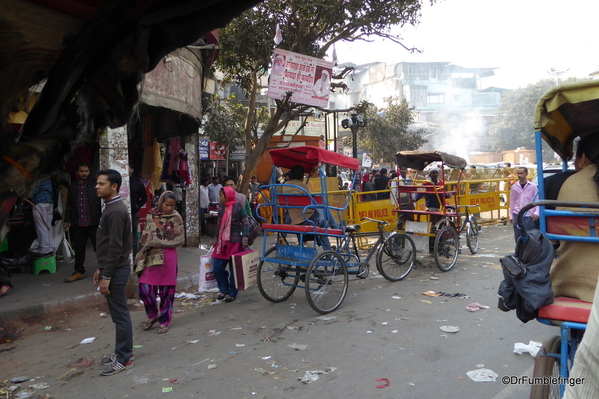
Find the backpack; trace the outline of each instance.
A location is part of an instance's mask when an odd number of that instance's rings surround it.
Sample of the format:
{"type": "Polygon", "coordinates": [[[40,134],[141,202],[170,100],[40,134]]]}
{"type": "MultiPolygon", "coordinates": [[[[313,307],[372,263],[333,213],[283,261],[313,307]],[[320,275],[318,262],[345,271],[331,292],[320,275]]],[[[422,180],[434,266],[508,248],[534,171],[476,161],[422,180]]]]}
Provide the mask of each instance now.
{"type": "Polygon", "coordinates": [[[263,234],[261,226],[255,219],[252,215],[248,215],[248,219],[250,227],[249,226],[248,244],[249,246],[253,245],[254,241],[255,241],[256,237],[260,236],[263,234]]]}

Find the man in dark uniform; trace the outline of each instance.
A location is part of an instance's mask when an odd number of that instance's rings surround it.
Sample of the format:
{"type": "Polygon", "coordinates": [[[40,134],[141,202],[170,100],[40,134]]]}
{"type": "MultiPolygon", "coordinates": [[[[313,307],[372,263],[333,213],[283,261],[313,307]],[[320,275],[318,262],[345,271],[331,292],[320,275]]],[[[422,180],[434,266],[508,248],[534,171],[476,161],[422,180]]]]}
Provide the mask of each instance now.
{"type": "Polygon", "coordinates": [[[101,204],[100,200],[96,194],[94,183],[89,181],[90,169],[89,164],[85,163],[79,163],[77,170],[78,180],[72,183],[69,188],[64,223],[65,230],[70,230],[70,236],[72,240],[73,249],[75,253],[75,260],[74,271],[70,277],[64,279],[65,282],[72,282],[83,279],[86,270],[84,266],[86,254],[86,248],[89,237],[95,252],[96,248],[96,232],[101,213],[101,204]]]}

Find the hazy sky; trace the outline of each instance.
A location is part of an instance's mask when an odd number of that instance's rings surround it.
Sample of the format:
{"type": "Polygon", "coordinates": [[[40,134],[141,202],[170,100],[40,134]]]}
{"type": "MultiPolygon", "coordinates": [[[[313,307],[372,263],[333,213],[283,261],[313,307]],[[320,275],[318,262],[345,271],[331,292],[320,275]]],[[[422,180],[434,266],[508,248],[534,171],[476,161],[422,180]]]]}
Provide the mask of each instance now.
{"type": "Polygon", "coordinates": [[[398,45],[388,40],[377,39],[372,43],[357,42],[336,44],[339,62],[352,62],[359,64],[377,61],[384,62],[429,62],[434,61],[449,62],[465,67],[496,67],[495,77],[483,78],[483,87],[494,86],[514,89],[552,76],[547,73],[552,67],[557,71],[567,71],[560,78],[574,76],[583,78],[599,67],[597,20],[599,13],[599,0],[444,0],[430,7],[427,2],[423,8],[421,22],[418,26],[393,31],[404,39],[405,46],[423,49],[423,54],[411,54],[398,45]]]}

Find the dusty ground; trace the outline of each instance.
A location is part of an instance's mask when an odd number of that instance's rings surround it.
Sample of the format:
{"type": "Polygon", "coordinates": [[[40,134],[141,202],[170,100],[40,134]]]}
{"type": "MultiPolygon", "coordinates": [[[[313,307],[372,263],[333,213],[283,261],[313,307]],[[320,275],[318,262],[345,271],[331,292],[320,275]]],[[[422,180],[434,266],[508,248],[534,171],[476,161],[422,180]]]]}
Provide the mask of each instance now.
{"type": "Polygon", "coordinates": [[[0,345],[0,379],[5,380],[20,376],[36,379],[19,385],[25,388],[32,384],[46,382],[50,388],[34,391],[33,397],[44,395],[57,398],[194,398],[212,397],[235,398],[373,398],[510,398],[527,397],[528,387],[502,385],[501,376],[529,373],[534,360],[528,355],[512,354],[514,342],[541,341],[558,331],[535,322],[521,324],[513,313],[503,313],[496,308],[496,290],[502,278],[497,258],[511,251],[513,244],[510,227],[490,226],[483,229],[480,253],[472,257],[465,249],[453,271],[440,273],[428,258],[403,281],[391,283],[372,272],[368,279],[350,282],[348,294],[340,309],[322,318],[311,309],[299,288],[286,303],[273,304],[263,299],[256,288],[241,293],[235,303],[210,305],[211,296],[178,302],[170,332],[158,336],[156,328],[145,333],[140,326],[145,320],[144,307],[132,306],[136,360],[133,368],[111,377],[99,376],[101,356],[113,352],[114,330],[110,318],[99,317],[105,308],[85,309],[60,315],[51,320],[31,320],[4,331],[4,338],[12,341],[0,345]],[[489,368],[500,376],[496,382],[472,382],[465,373],[482,367],[489,368]],[[423,296],[422,291],[468,294],[469,299],[423,296]],[[299,381],[309,371],[322,371],[317,380],[308,384],[299,381]],[[466,311],[466,305],[474,301],[491,307],[473,313],[466,311]],[[441,332],[442,325],[458,326],[460,331],[454,334],[441,332]],[[96,336],[94,343],[81,345],[82,339],[96,336]]]}

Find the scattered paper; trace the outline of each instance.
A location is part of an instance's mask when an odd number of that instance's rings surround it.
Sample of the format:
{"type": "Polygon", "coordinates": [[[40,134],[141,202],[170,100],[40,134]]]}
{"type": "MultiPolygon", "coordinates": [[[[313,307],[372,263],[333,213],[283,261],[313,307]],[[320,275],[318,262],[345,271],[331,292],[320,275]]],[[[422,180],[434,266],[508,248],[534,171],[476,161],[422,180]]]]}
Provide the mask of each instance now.
{"type": "Polygon", "coordinates": [[[316,320],[328,321],[336,319],[336,316],[319,316],[321,317],[316,317],[316,320]]]}
{"type": "Polygon", "coordinates": [[[469,371],[465,374],[473,381],[478,382],[493,382],[497,380],[498,375],[490,369],[483,368],[475,370],[469,371]]]}
{"type": "Polygon", "coordinates": [[[529,353],[533,358],[536,357],[536,356],[540,349],[542,345],[542,343],[533,341],[532,340],[528,342],[530,343],[529,344],[519,343],[515,343],[513,352],[517,354],[529,353]]]}
{"type": "Polygon", "coordinates": [[[318,370],[314,370],[310,371],[306,371],[304,376],[298,379],[303,383],[308,384],[318,380],[319,379],[318,374],[324,374],[325,372],[326,371],[318,370]]]}
{"type": "Polygon", "coordinates": [[[478,303],[470,303],[466,308],[467,311],[472,312],[479,311],[477,310],[483,309],[487,309],[490,307],[488,306],[482,305],[478,303]]]}
{"type": "Polygon", "coordinates": [[[459,327],[457,326],[452,326],[444,325],[446,326],[441,326],[440,329],[441,331],[451,333],[456,333],[459,331],[459,327]]]}
{"type": "Polygon", "coordinates": [[[298,344],[294,343],[286,346],[296,350],[305,350],[307,347],[307,345],[302,344],[298,344]]]}
{"type": "Polygon", "coordinates": [[[432,302],[427,300],[420,300],[421,302],[429,304],[432,304],[432,302]]]}

